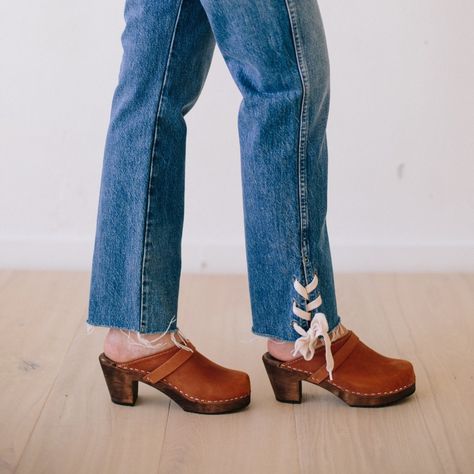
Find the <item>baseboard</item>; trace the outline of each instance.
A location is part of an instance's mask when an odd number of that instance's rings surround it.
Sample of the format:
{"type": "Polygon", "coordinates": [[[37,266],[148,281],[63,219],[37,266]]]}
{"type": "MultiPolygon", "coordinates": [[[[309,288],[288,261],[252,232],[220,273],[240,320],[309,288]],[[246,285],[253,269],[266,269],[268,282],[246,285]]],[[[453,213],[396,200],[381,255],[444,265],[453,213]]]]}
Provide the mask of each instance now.
{"type": "MultiPolygon", "coordinates": [[[[474,272],[474,242],[435,244],[361,244],[339,243],[337,241],[332,244],[332,258],[335,272],[360,272],[364,271],[383,272],[418,272],[431,271],[436,272],[447,271],[474,272]]],[[[0,238],[0,268],[83,270],[89,270],[92,260],[93,244],[91,240],[75,238],[0,238]]],[[[183,272],[212,273],[246,273],[245,248],[238,244],[200,244],[183,243],[182,253],[183,272]]]]}

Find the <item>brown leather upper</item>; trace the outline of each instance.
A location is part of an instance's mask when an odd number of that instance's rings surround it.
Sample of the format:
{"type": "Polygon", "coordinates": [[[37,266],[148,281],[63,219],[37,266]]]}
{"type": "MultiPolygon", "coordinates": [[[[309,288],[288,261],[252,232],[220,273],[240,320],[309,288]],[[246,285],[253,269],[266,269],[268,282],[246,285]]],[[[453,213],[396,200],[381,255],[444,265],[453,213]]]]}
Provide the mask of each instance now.
{"type": "Polygon", "coordinates": [[[307,375],[307,380],[316,383],[324,381],[333,385],[345,391],[364,396],[375,396],[393,393],[400,391],[415,383],[415,374],[412,364],[406,360],[387,357],[370,348],[359,339],[351,329],[347,334],[331,343],[331,349],[334,358],[333,381],[328,378],[329,374],[326,369],[325,351],[324,347],[317,348],[313,358],[308,361],[301,357],[292,361],[282,363],[280,367],[291,369],[307,375]]]}
{"type": "Polygon", "coordinates": [[[244,372],[226,368],[210,360],[200,353],[196,349],[188,340],[187,344],[193,352],[177,347],[173,347],[164,351],[149,356],[118,364],[119,367],[137,372],[142,376],[143,381],[154,384],[159,383],[164,383],[177,390],[187,399],[203,402],[224,402],[246,397],[250,394],[250,383],[249,376],[244,372]]]}

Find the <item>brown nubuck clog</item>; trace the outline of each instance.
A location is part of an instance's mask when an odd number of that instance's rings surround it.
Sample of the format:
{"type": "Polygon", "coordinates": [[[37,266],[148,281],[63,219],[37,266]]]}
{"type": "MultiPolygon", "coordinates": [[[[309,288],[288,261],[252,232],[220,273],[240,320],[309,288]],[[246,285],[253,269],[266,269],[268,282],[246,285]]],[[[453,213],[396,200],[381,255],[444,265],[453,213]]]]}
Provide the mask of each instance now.
{"type": "Polygon", "coordinates": [[[415,374],[412,364],[408,361],[384,356],[364,344],[353,331],[348,330],[347,334],[336,340],[331,345],[334,362],[332,381],[326,368],[325,353],[325,347],[321,346],[316,349],[314,355],[309,361],[301,357],[285,363],[271,356],[268,352],[263,355],[263,361],[277,400],[282,402],[293,403],[301,403],[302,397],[302,381],[310,382],[329,391],[351,406],[368,407],[375,407],[387,405],[406,397],[415,391],[415,374]]]}
{"type": "Polygon", "coordinates": [[[112,360],[103,353],[98,356],[110,394],[112,401],[117,404],[134,406],[137,399],[139,382],[145,383],[157,389],[168,396],[186,411],[205,414],[216,414],[233,412],[243,408],[250,403],[250,383],[248,375],[241,371],[226,368],[215,363],[199,353],[189,340],[185,340],[187,349],[175,346],[171,348],[152,355],[129,361],[119,363],[112,360]]]}

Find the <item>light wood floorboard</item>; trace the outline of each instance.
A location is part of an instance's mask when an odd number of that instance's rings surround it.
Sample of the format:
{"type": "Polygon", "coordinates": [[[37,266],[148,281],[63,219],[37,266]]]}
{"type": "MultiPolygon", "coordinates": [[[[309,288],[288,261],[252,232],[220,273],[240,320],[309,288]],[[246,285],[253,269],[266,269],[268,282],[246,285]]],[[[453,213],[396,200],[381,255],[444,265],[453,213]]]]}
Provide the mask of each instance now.
{"type": "Polygon", "coordinates": [[[0,347],[0,378],[1,384],[0,407],[0,472],[11,472],[15,468],[52,389],[74,335],[80,326],[82,316],[84,312],[87,285],[85,275],[76,273],[65,274],[54,272],[12,272],[2,271],[0,275],[0,329],[2,336],[0,347]]]}
{"type": "Polygon", "coordinates": [[[339,311],[346,326],[353,329],[368,345],[389,356],[407,358],[413,362],[417,376],[416,394],[393,406],[371,409],[351,408],[321,388],[304,383],[304,401],[300,406],[276,403],[261,361],[266,341],[250,333],[250,306],[245,275],[183,275],[179,303],[180,328],[205,355],[225,365],[249,372],[252,383],[252,404],[244,411],[228,415],[207,416],[186,413],[164,395],[141,383],[136,407],[112,405],[97,360],[106,328],[97,328],[88,335],[85,326],[89,273],[4,271],[0,273],[0,327],[2,334],[0,369],[2,388],[0,399],[0,472],[59,474],[70,473],[190,473],[195,474],[272,473],[473,473],[474,465],[474,274],[342,274],[336,276],[339,311]]]}

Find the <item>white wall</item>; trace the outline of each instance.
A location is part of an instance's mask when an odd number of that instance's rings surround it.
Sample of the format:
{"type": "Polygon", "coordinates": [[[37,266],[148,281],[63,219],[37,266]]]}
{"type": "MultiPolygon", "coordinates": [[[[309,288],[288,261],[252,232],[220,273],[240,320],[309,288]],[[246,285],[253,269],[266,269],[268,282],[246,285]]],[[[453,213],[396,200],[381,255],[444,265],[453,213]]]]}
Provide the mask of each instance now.
{"type": "MultiPolygon", "coordinates": [[[[332,102],[329,131],[330,175],[329,227],[336,270],[474,270],[474,115],[473,4],[471,0],[403,0],[339,2],[321,0],[331,58],[332,102]]],[[[112,0],[74,2],[62,0],[0,3],[0,266],[12,267],[89,268],[95,224],[103,145],[121,54],[120,36],[123,26],[123,2],[112,0]]],[[[217,48],[213,64],[200,101],[188,116],[187,199],[183,245],[185,270],[245,271],[245,265],[237,126],[239,95],[217,48]]]]}

